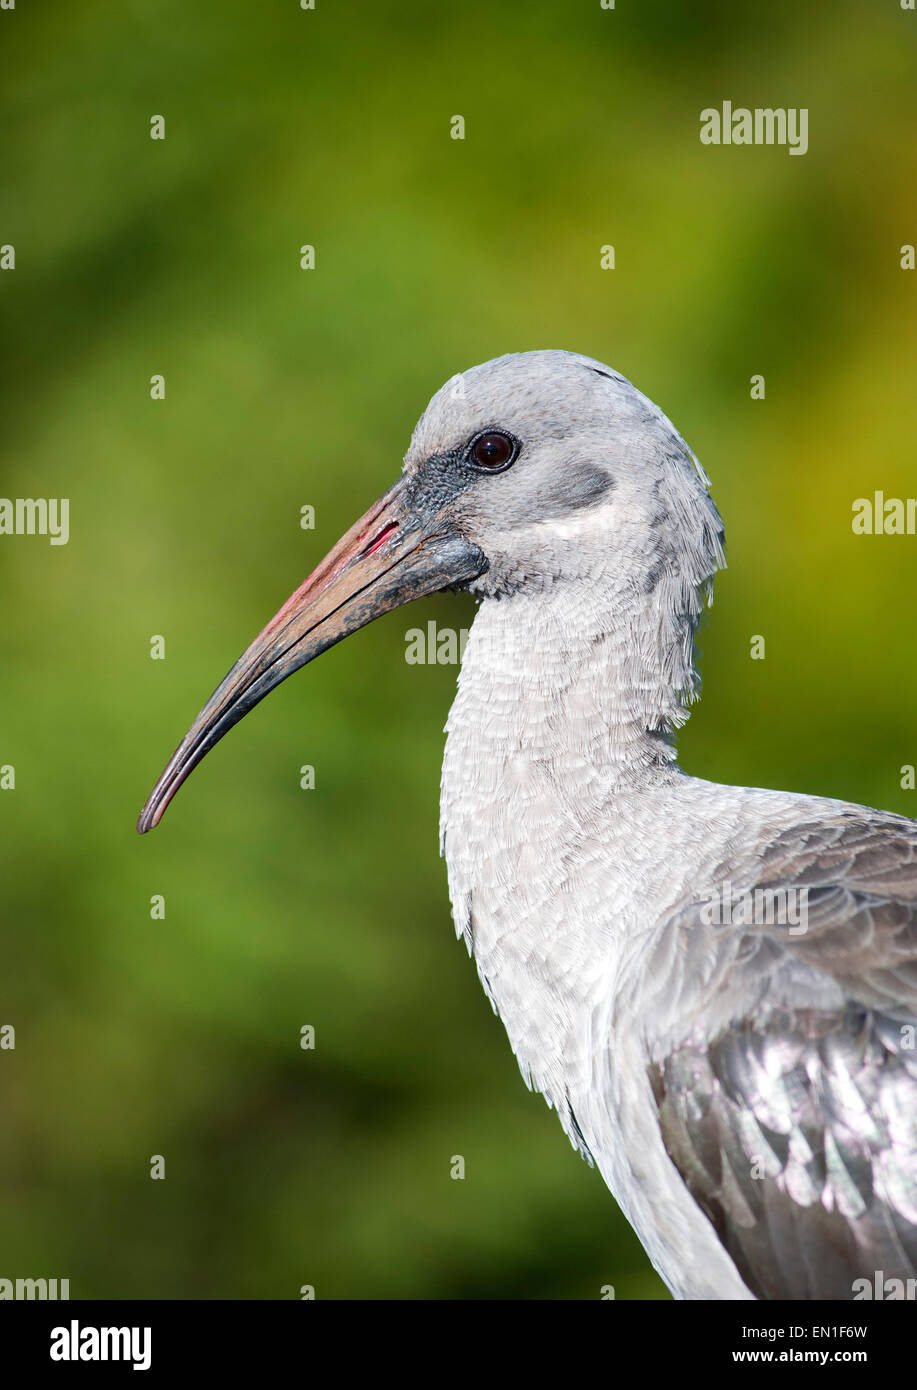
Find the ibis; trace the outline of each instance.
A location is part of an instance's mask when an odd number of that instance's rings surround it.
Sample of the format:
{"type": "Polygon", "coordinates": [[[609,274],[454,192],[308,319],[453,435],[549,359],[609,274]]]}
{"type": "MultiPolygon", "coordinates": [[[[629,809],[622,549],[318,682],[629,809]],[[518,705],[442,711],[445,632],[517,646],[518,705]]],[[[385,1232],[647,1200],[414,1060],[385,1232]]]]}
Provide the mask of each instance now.
{"type": "Polygon", "coordinates": [[[599,1171],[673,1295],[683,1299],[853,1299],[881,1275],[885,1288],[917,1277],[917,824],[907,818],[821,797],[717,784],[685,774],[677,764],[676,737],[699,690],[694,636],[724,556],[724,531],[703,467],[669,419],[620,373],[589,357],[565,351],[533,351],[499,357],[455,375],[431,400],[414,431],[399,480],[358,520],[274,616],[207,701],[158,781],[138,821],[141,833],[155,827],[176,790],[219,739],[287,676],[373,619],[418,596],[464,588],[479,600],[446,729],[439,824],[454,919],[528,1083],[544,1095],[576,1149],[599,1171]]]}

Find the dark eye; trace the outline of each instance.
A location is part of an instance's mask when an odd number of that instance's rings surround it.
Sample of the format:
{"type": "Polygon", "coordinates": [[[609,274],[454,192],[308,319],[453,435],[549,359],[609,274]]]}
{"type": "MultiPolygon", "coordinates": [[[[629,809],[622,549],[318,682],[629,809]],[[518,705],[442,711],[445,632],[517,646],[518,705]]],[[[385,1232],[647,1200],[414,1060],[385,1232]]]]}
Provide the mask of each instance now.
{"type": "Polygon", "coordinates": [[[509,466],[514,460],[518,451],[518,442],[511,436],[501,431],[490,430],[479,435],[471,445],[471,456],[475,464],[490,471],[499,471],[509,466]]]}

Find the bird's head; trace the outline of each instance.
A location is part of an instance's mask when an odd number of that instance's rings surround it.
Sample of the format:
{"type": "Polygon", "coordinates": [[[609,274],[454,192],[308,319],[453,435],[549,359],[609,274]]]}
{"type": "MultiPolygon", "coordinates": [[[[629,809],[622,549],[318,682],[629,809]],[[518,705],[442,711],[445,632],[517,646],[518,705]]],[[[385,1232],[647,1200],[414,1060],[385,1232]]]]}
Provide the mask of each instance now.
{"type": "Polygon", "coordinates": [[[181,783],[222,736],[288,675],[375,618],[413,599],[447,588],[466,587],[483,598],[502,599],[521,592],[536,595],[568,583],[599,583],[610,603],[652,602],[695,623],[700,606],[698,594],[722,560],[722,527],[699,464],[667,418],[620,374],[589,358],[563,351],[536,351],[500,357],[451,378],[432,399],[414,431],[400,479],[351,528],[259,634],[206,703],[157,783],[137,823],[141,834],[155,826],[181,783]]]}

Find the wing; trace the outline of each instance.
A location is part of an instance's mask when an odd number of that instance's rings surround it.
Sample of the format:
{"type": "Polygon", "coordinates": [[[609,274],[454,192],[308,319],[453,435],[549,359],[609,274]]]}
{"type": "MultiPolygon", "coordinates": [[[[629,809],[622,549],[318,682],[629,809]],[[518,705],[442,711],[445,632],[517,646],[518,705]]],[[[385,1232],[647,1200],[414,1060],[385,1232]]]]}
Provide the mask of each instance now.
{"type": "MultiPolygon", "coordinates": [[[[694,1037],[651,1065],[650,1077],[666,1148],[696,1202],[707,1215],[751,1291],[763,1299],[850,1299],[863,1288],[853,1281],[917,1277],[917,827],[897,817],[873,817],[848,813],[832,824],[805,824],[779,835],[762,855],[756,886],[809,888],[808,928],[798,936],[777,925],[731,927],[726,973],[714,970],[711,985],[721,997],[744,975],[763,983],[745,1017],[725,1023],[711,1040],[694,1037]],[[798,968],[840,986],[832,1007],[803,1008],[782,986],[798,968]]],[[[697,905],[672,922],[677,931],[700,931],[697,905]]]]}

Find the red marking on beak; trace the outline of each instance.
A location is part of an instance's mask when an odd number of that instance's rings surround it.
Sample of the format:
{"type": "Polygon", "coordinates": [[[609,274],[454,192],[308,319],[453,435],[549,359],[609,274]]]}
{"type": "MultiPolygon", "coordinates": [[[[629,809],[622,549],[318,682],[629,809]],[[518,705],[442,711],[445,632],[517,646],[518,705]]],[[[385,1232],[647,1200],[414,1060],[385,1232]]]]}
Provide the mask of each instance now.
{"type": "Polygon", "coordinates": [[[360,558],[370,555],[379,549],[393,532],[398,529],[398,521],[388,521],[383,527],[372,541],[360,554],[360,558]]]}

